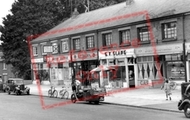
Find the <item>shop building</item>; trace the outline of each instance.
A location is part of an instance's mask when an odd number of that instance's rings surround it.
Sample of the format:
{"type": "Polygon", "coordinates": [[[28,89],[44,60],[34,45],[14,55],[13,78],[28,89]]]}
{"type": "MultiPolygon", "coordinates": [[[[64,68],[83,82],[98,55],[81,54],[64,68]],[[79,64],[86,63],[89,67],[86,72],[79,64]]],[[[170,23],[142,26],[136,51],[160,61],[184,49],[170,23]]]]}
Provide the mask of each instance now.
{"type": "MultiPolygon", "coordinates": [[[[100,74],[100,85],[108,85],[110,84],[114,87],[135,87],[139,85],[147,84],[145,81],[150,78],[153,81],[159,80],[163,77],[171,78],[173,80],[185,81],[185,72],[189,66],[188,62],[184,62],[184,43],[189,41],[190,37],[188,33],[190,31],[188,27],[190,18],[189,9],[190,2],[182,0],[163,0],[161,3],[159,0],[155,0],[152,3],[148,0],[127,0],[127,2],[103,8],[74,16],[47,32],[55,34],[43,35],[32,41],[40,43],[43,41],[49,41],[51,42],[57,40],[57,46],[61,46],[60,39],[68,37],[69,45],[69,50],[73,54],[65,53],[57,53],[59,54],[69,54],[75,73],[78,77],[85,78],[82,72],[79,76],[78,71],[88,71],[100,64],[100,65],[113,66],[118,66],[117,75],[113,77],[111,72],[106,73],[106,75],[102,77],[102,71],[100,74]],[[98,57],[92,57],[93,55],[98,57]]],[[[69,70],[71,75],[73,70],[69,70]]],[[[51,55],[56,56],[56,53],[51,55]]]]}
{"type": "Polygon", "coordinates": [[[51,40],[40,42],[31,41],[32,45],[31,46],[32,51],[31,52],[31,56],[33,57],[31,60],[31,67],[33,71],[32,74],[34,82],[35,83],[36,83],[36,79],[40,80],[41,84],[50,84],[61,85],[68,82],[70,78],[71,69],[69,67],[69,62],[70,58],[69,51],[69,39],[67,38],[61,38],[63,39],[58,39],[50,41],[51,40]]]}

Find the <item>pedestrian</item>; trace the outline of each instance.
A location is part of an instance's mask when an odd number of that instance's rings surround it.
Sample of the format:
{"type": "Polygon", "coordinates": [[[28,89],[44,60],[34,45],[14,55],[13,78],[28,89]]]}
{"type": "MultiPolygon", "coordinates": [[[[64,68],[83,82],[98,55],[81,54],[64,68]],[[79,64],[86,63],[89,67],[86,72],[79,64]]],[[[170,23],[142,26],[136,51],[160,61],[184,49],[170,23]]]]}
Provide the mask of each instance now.
{"type": "Polygon", "coordinates": [[[171,91],[171,87],[169,81],[166,79],[162,87],[160,88],[163,89],[164,89],[166,96],[166,100],[168,100],[168,97],[171,101],[171,93],[172,95],[171,91]]]}
{"type": "Polygon", "coordinates": [[[75,81],[74,80],[71,84],[73,93],[74,93],[76,99],[78,100],[78,98],[76,94],[77,90],[77,86],[75,81]]]}

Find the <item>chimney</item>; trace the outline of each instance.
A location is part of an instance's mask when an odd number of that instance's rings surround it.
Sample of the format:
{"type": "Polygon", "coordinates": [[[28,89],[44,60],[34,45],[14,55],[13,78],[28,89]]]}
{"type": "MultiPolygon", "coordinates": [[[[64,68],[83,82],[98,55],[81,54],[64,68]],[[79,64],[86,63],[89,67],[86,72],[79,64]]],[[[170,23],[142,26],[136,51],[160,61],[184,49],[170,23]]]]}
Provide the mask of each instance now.
{"type": "Polygon", "coordinates": [[[75,18],[78,14],[79,16],[79,13],[77,9],[78,8],[75,8],[73,13],[72,14],[72,18],[75,18]]]}
{"type": "Polygon", "coordinates": [[[134,0],[126,0],[126,4],[127,6],[132,4],[133,2],[134,4],[134,0]]]}

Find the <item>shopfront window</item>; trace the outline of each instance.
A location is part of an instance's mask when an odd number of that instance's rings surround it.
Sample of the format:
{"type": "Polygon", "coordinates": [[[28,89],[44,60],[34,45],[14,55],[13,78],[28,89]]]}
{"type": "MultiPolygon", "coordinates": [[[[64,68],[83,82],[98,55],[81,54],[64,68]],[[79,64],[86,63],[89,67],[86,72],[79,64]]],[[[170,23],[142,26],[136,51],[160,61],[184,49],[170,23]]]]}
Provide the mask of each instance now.
{"type": "Polygon", "coordinates": [[[167,62],[167,77],[172,79],[173,80],[185,80],[185,69],[184,65],[182,61],[175,61],[173,62],[167,62]]]}

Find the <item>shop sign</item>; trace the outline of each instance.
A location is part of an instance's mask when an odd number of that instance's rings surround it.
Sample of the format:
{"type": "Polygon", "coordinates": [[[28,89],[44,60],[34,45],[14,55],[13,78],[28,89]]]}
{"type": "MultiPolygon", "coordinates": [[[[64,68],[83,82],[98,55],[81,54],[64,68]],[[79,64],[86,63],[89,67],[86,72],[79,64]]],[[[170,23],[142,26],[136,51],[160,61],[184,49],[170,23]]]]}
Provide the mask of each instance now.
{"type": "Polygon", "coordinates": [[[36,59],[31,59],[31,62],[34,63],[43,63],[44,61],[44,59],[42,58],[34,58],[36,59]]]}
{"type": "Polygon", "coordinates": [[[72,61],[78,61],[91,60],[97,59],[97,51],[83,51],[85,50],[78,52],[79,53],[74,53],[72,56],[72,61]]]}
{"type": "Polygon", "coordinates": [[[170,54],[178,53],[182,53],[183,49],[183,48],[182,44],[170,44],[166,45],[158,46],[153,47],[153,46],[150,47],[136,48],[135,54],[136,52],[137,56],[153,55],[157,55],[170,54]]]}
{"type": "Polygon", "coordinates": [[[48,55],[50,56],[46,56],[44,60],[46,60],[43,62],[52,63],[68,63],[69,61],[70,60],[68,55],[64,55],[56,56],[48,55]]]}
{"type": "Polygon", "coordinates": [[[100,51],[99,54],[99,58],[101,59],[114,58],[118,58],[131,57],[135,57],[134,49],[120,49],[118,50],[103,51],[100,51]]]}

